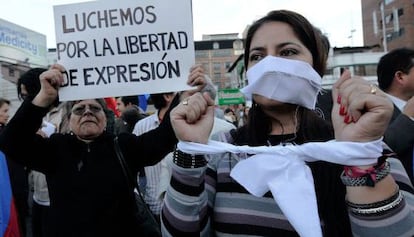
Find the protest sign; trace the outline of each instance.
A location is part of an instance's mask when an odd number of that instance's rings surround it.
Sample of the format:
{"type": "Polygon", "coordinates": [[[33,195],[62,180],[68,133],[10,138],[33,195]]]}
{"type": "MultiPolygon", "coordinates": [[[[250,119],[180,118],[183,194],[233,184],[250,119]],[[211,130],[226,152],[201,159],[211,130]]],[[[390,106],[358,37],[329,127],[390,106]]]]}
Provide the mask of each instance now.
{"type": "Polygon", "coordinates": [[[190,67],[195,63],[192,19],[191,0],[174,0],[173,5],[170,1],[156,0],[131,1],[98,1],[54,6],[55,27],[57,44],[56,49],[59,64],[61,64],[66,68],[64,85],[60,88],[59,95],[61,101],[155,93],[186,90],[190,88],[186,83],[190,67]]]}

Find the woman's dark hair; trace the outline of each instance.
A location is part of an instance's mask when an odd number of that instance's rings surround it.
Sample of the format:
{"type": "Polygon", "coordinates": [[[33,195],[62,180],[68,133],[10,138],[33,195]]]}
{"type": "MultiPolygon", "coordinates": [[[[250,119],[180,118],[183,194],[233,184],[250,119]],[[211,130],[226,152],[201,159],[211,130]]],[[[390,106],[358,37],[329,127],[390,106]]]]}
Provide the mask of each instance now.
{"type": "Polygon", "coordinates": [[[153,104],[156,109],[158,110],[165,107],[167,105],[167,101],[165,100],[164,95],[169,94],[174,94],[174,92],[166,92],[168,93],[163,93],[151,94],[150,96],[150,100],[153,104]]]}
{"type": "Polygon", "coordinates": [[[18,98],[22,100],[24,100],[24,96],[22,95],[21,86],[22,85],[24,85],[28,93],[28,97],[32,99],[33,99],[40,90],[41,87],[39,78],[40,74],[47,70],[48,69],[42,68],[33,68],[28,70],[28,71],[21,75],[17,82],[17,90],[18,98]]]}
{"type": "Polygon", "coordinates": [[[321,36],[322,35],[319,29],[314,27],[307,19],[298,13],[287,10],[275,10],[277,11],[272,11],[262,18],[261,18],[255,22],[249,27],[245,41],[244,60],[245,68],[248,68],[249,56],[251,42],[253,37],[256,32],[264,23],[277,21],[278,22],[283,22],[290,25],[296,35],[299,39],[311,53],[313,60],[313,67],[317,73],[321,76],[325,73],[326,67],[326,63],[328,54],[326,52],[324,41],[321,36]]]}
{"type": "MultiPolygon", "coordinates": [[[[345,203],[345,189],[339,178],[342,170],[341,166],[325,162],[311,162],[310,166],[314,177],[315,187],[318,203],[318,209],[323,228],[324,236],[352,236],[350,229],[350,224],[345,203]]],[[[250,47],[252,39],[258,29],[264,24],[268,22],[283,22],[291,26],[295,34],[310,52],[313,59],[313,67],[317,73],[321,76],[325,73],[328,54],[326,42],[322,38],[321,32],[311,24],[308,20],[298,13],[286,10],[270,11],[267,15],[253,23],[249,29],[245,41],[244,61],[246,70],[248,68],[250,47]]],[[[257,146],[267,144],[271,130],[271,120],[263,111],[259,105],[253,100],[252,106],[249,112],[247,124],[232,133],[236,145],[244,145],[257,146]]],[[[297,133],[296,143],[300,144],[311,141],[327,141],[334,137],[332,126],[326,121],[320,118],[315,112],[303,107],[298,107],[295,113],[299,123],[299,127],[297,133]]],[[[292,105],[292,111],[294,111],[294,105],[292,105]]]]}
{"type": "Polygon", "coordinates": [[[132,96],[121,96],[121,101],[126,105],[130,104],[134,105],[139,106],[139,99],[138,95],[134,95],[132,96]]]}
{"type": "Polygon", "coordinates": [[[1,107],[5,104],[11,105],[9,104],[11,104],[10,100],[3,98],[0,97],[0,107],[1,107]]]}
{"type": "MultiPolygon", "coordinates": [[[[27,71],[18,78],[17,83],[17,90],[18,98],[21,100],[25,100],[27,96],[28,101],[29,100],[33,100],[33,99],[39,92],[41,88],[40,80],[39,78],[42,73],[48,70],[44,68],[32,68],[27,71]],[[22,85],[24,85],[28,94],[24,96],[22,95],[21,86],[22,85]]],[[[59,104],[59,98],[56,98],[52,105],[56,108],[59,104]]]]}

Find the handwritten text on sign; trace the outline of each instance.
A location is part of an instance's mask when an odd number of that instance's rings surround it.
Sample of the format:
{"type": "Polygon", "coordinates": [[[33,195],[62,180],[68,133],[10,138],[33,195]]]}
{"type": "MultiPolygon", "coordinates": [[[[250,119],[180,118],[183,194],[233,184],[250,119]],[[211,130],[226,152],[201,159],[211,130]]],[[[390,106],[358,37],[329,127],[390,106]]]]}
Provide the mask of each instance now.
{"type": "Polygon", "coordinates": [[[123,2],[103,1],[54,6],[57,45],[56,49],[58,60],[66,69],[65,83],[59,93],[61,101],[69,100],[155,93],[185,90],[190,88],[186,85],[189,68],[195,63],[190,0],[178,0],[172,5],[160,0],[150,0],[146,1],[127,1],[123,2]]]}

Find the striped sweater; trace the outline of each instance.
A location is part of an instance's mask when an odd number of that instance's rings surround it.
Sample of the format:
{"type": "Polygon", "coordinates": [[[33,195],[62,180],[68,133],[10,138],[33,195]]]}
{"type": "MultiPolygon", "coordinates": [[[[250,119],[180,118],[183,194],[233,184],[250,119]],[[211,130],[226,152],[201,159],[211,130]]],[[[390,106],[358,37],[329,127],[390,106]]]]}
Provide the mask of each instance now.
{"type": "MultiPolygon", "coordinates": [[[[219,237],[224,236],[298,236],[272,197],[270,192],[263,197],[256,197],[250,194],[230,177],[230,171],[236,165],[238,161],[247,157],[245,154],[231,154],[227,153],[209,157],[209,161],[206,167],[187,169],[172,164],[173,173],[170,184],[165,197],[162,213],[162,228],[163,236],[215,236],[219,237]]],[[[332,208],[333,218],[342,220],[335,224],[338,232],[324,235],[329,236],[414,236],[414,201],[413,188],[403,167],[397,159],[389,158],[392,174],[403,191],[405,205],[382,216],[362,219],[347,212],[340,213],[336,208],[332,208]],[[352,234],[347,232],[347,228],[352,230],[352,234]]],[[[327,192],[332,194],[329,198],[338,198],[345,201],[344,193],[336,192],[327,192]]],[[[323,204],[323,197],[318,198],[319,206],[323,204]]]]}

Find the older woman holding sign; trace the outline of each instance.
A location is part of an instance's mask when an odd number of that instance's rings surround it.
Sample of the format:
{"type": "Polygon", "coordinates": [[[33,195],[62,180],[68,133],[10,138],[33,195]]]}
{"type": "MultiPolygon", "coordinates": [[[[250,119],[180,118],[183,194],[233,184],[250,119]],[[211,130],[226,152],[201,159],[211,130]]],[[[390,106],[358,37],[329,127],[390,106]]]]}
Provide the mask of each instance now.
{"type": "MultiPolygon", "coordinates": [[[[106,120],[105,111],[106,107],[102,99],[90,99],[70,102],[71,107],[69,122],[71,133],[65,134],[54,134],[49,138],[44,138],[36,134],[44,116],[57,97],[59,87],[63,81],[64,68],[59,65],[54,65],[40,75],[41,89],[32,101],[24,101],[9,124],[2,132],[0,136],[0,149],[12,157],[19,157],[19,162],[46,175],[49,187],[52,221],[48,226],[52,229],[52,236],[140,236],[140,230],[136,229],[132,212],[133,208],[132,191],[128,187],[114,149],[114,135],[105,132],[106,120]]],[[[155,164],[172,150],[177,141],[168,118],[157,128],[140,136],[129,134],[122,134],[118,136],[119,144],[127,163],[135,176],[138,170],[144,166],[155,164]]],[[[187,80],[189,85],[199,85],[204,83],[202,76],[187,80]]],[[[204,110],[204,101],[197,106],[188,107],[196,115],[204,110]]]]}

